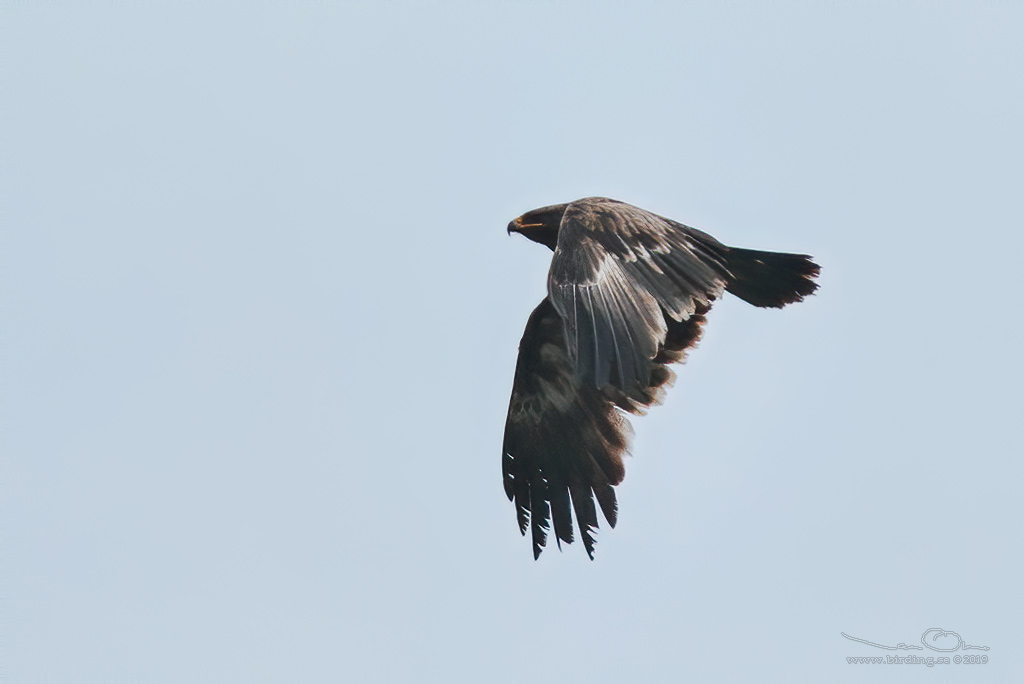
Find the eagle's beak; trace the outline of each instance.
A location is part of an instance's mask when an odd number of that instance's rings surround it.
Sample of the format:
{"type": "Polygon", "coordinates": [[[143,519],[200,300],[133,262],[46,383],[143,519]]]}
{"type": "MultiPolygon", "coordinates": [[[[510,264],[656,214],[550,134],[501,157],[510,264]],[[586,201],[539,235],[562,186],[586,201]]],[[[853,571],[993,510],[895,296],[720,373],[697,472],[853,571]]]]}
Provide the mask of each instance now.
{"type": "Polygon", "coordinates": [[[513,233],[523,233],[523,229],[542,227],[545,224],[537,223],[526,224],[522,222],[522,217],[518,217],[508,224],[507,232],[510,236],[513,233]]]}

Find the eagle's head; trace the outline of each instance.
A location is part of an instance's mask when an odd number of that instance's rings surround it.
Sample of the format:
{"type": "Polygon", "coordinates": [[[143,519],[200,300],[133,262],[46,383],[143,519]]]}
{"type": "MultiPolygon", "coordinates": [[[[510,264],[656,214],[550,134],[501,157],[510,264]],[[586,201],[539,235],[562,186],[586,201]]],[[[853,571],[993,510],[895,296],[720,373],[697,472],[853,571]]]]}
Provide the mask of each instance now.
{"type": "Polygon", "coordinates": [[[515,219],[508,224],[508,233],[519,233],[531,240],[545,245],[554,250],[556,245],[559,228],[562,218],[568,204],[558,204],[532,210],[515,219]]]}

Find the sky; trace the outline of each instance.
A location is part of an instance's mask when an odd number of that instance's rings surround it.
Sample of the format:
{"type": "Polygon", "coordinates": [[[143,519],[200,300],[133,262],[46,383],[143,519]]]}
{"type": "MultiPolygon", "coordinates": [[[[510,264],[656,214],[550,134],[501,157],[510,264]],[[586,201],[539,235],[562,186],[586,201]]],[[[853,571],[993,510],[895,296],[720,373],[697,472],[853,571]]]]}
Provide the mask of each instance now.
{"type": "Polygon", "coordinates": [[[0,517],[0,676],[11,682],[1024,682],[1024,514],[1021,427],[1024,174],[1024,6],[1005,2],[406,3],[392,2],[9,2],[0,7],[0,517]],[[577,543],[534,559],[501,488],[500,447],[518,345],[528,314],[544,296],[550,251],[504,231],[509,220],[535,207],[596,195],[618,198],[702,229],[733,246],[813,254],[822,269],[818,294],[784,310],[759,310],[729,296],[712,309],[704,337],[662,405],[637,420],[616,529],[601,528],[594,562],[577,543]],[[854,663],[852,657],[951,659],[951,663],[854,663]],[[990,650],[882,649],[931,642],[990,650]]]}

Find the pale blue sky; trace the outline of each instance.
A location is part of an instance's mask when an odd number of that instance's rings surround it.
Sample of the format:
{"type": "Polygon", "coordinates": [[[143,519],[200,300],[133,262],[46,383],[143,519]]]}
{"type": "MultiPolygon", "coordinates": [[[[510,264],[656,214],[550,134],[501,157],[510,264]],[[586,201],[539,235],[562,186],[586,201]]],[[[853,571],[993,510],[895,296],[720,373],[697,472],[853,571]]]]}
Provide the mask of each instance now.
{"type": "Polygon", "coordinates": [[[1024,6],[1012,3],[665,3],[634,6],[580,3],[95,3],[5,3],[2,8],[1,216],[3,220],[2,675],[14,682],[343,682],[1024,681],[1024,516],[1021,429],[1024,172],[1024,6]],[[528,314],[543,296],[550,252],[504,230],[524,210],[590,195],[614,196],[704,229],[730,245],[812,253],[823,266],[820,294],[785,311],[760,311],[731,298],[721,302],[665,405],[638,419],[615,531],[602,530],[594,563],[577,544],[534,561],[500,485],[500,444],[518,343],[528,314]],[[885,644],[912,643],[937,626],[989,647],[987,665],[848,665],[845,657],[893,654],[842,639],[841,632],[885,644]]]}

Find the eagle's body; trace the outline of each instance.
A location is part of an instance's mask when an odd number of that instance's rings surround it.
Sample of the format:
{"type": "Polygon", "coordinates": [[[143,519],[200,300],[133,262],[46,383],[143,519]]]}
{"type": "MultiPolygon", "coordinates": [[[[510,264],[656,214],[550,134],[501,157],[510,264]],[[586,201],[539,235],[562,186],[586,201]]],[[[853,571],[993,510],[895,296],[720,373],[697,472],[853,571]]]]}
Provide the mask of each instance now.
{"type": "Polygon", "coordinates": [[[610,526],[615,526],[617,506],[613,487],[624,479],[623,459],[631,432],[623,411],[640,415],[659,401],[676,377],[668,365],[683,360],[687,350],[697,343],[711,303],[727,291],[759,307],[781,307],[801,299],[815,291],[819,268],[808,256],[729,248],[701,231],[608,198],[588,198],[531,211],[511,222],[508,228],[554,250],[548,281],[548,295],[531,315],[521,343],[503,444],[504,487],[509,499],[515,501],[521,533],[531,526],[535,558],[546,544],[550,521],[558,541],[573,542],[573,509],[587,553],[593,558],[593,530],[598,526],[595,498],[610,526]]]}

